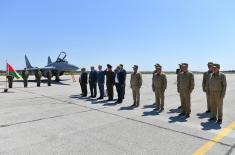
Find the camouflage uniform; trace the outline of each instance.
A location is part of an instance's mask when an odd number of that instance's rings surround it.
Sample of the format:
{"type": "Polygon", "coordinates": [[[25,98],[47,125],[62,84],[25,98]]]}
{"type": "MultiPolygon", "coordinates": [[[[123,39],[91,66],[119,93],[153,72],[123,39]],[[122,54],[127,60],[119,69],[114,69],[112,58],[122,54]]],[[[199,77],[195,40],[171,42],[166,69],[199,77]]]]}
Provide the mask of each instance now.
{"type": "Polygon", "coordinates": [[[37,84],[37,87],[40,87],[42,75],[42,73],[39,69],[39,71],[36,71],[35,76],[37,84]]]}
{"type": "Polygon", "coordinates": [[[152,84],[152,88],[155,93],[155,102],[157,106],[158,109],[159,107],[163,110],[164,109],[164,105],[165,91],[167,87],[167,82],[166,75],[163,73],[159,73],[159,74],[156,72],[153,73],[152,84]]]}
{"type": "Polygon", "coordinates": [[[7,75],[9,76],[7,76],[8,82],[8,87],[11,88],[13,87],[13,81],[14,77],[12,76],[7,75]]]}
{"type": "Polygon", "coordinates": [[[210,74],[213,72],[210,71],[208,71],[203,74],[203,79],[202,86],[203,90],[206,94],[207,98],[207,108],[208,112],[211,111],[211,106],[209,94],[209,82],[210,74]]]}
{"type": "Polygon", "coordinates": [[[224,74],[220,72],[217,74],[214,73],[210,75],[209,82],[209,92],[211,105],[212,113],[212,118],[220,120],[224,119],[223,118],[223,100],[225,96],[226,90],[227,85],[226,78],[225,74],[224,74]]]}
{"type": "Polygon", "coordinates": [[[115,80],[115,73],[112,71],[106,71],[106,81],[107,91],[108,95],[107,93],[109,100],[113,100],[113,94],[114,96],[113,87],[115,82],[114,78],[115,80]]]}
{"type": "Polygon", "coordinates": [[[23,83],[24,81],[24,87],[28,87],[28,82],[29,72],[26,70],[25,69],[22,73],[23,83]]]}
{"type": "Polygon", "coordinates": [[[130,86],[132,90],[134,103],[135,106],[139,106],[140,100],[140,89],[142,85],[142,77],[141,73],[137,73],[139,72],[135,73],[132,73],[131,76],[130,82],[130,86]]]}
{"type": "Polygon", "coordinates": [[[189,72],[180,72],[178,76],[177,85],[177,89],[180,95],[181,102],[182,108],[182,114],[190,115],[191,113],[191,94],[193,90],[195,85],[194,81],[194,77],[193,73],[189,72]]]}
{"type": "Polygon", "coordinates": [[[48,86],[51,86],[51,84],[52,72],[50,70],[47,72],[47,76],[48,82],[47,80],[48,86]]]}
{"type": "MultiPolygon", "coordinates": [[[[178,67],[180,68],[176,69],[177,79],[177,84],[179,81],[179,76],[182,71],[181,68],[182,64],[177,64],[180,66],[178,67]]],[[[180,109],[182,108],[182,103],[179,104],[181,105],[177,108],[180,109]]]]}

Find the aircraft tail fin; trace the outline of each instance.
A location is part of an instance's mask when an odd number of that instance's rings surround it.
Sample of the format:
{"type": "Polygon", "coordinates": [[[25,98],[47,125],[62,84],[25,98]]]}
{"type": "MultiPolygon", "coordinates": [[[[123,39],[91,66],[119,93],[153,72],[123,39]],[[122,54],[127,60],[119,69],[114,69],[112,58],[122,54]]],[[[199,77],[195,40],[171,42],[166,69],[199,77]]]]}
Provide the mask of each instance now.
{"type": "Polygon", "coordinates": [[[26,55],[25,54],[25,58],[26,68],[33,68],[28,59],[26,55]]]}
{"type": "Polygon", "coordinates": [[[48,60],[48,65],[52,63],[52,61],[49,55],[48,60]]]}

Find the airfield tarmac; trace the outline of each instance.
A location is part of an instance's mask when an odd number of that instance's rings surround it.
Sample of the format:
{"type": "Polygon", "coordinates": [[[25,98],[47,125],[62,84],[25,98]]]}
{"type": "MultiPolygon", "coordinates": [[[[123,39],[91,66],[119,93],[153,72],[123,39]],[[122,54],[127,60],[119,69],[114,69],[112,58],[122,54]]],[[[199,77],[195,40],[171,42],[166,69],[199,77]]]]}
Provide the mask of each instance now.
{"type": "MultiPolygon", "coordinates": [[[[205,114],[206,106],[206,98],[201,88],[202,75],[195,75],[196,86],[192,96],[192,113],[190,118],[186,119],[178,116],[180,111],[176,108],[180,105],[179,97],[176,91],[176,75],[168,75],[168,87],[166,92],[165,107],[165,111],[159,113],[153,110],[154,96],[151,87],[151,75],[143,75],[143,86],[141,90],[141,104],[139,108],[134,109],[131,107],[132,103],[132,96],[129,87],[129,74],[127,81],[126,97],[123,104],[116,105],[112,102],[107,103],[102,101],[100,102],[86,98],[79,98],[80,90],[79,83],[73,83],[70,76],[64,76],[60,84],[54,84],[48,88],[45,82],[40,88],[35,87],[36,83],[30,82],[28,88],[23,88],[23,82],[14,82],[14,88],[9,90],[9,93],[0,93],[0,154],[44,154],[62,154],[66,155],[71,154],[80,154],[119,155],[124,154],[137,155],[142,154],[151,155],[168,155],[173,154],[186,155],[194,153],[198,151],[204,151],[212,155],[235,154],[235,133],[234,126],[230,124],[235,121],[235,75],[227,75],[227,80],[228,84],[227,93],[224,104],[224,120],[221,126],[215,123],[208,122],[209,115],[205,114]],[[219,135],[220,138],[216,139],[219,135]]],[[[1,81],[5,81],[3,77],[0,77],[1,81]]],[[[3,82],[0,86],[3,89],[3,82]]]]}

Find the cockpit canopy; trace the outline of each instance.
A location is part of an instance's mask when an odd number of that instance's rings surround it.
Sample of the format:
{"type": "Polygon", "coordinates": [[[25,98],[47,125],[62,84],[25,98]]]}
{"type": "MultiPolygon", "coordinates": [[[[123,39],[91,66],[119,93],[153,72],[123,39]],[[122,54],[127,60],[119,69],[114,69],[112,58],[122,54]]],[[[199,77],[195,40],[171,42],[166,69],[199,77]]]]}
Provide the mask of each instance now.
{"type": "Polygon", "coordinates": [[[68,63],[66,59],[67,55],[66,52],[63,51],[61,52],[60,53],[56,61],[56,62],[61,63],[68,63]]]}

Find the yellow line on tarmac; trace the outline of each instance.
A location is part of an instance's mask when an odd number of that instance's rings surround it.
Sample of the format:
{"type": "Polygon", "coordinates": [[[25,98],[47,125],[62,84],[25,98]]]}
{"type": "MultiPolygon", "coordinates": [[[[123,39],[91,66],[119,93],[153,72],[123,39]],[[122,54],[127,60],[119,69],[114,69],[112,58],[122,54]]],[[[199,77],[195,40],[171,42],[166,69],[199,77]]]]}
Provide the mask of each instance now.
{"type": "Polygon", "coordinates": [[[217,134],[209,141],[193,153],[193,155],[203,155],[207,153],[210,149],[212,149],[213,146],[222,139],[232,132],[233,129],[235,129],[235,121],[233,122],[226,127],[217,134]]]}

